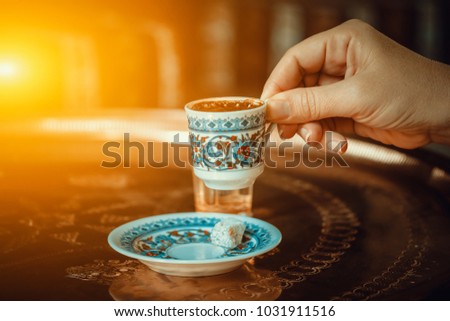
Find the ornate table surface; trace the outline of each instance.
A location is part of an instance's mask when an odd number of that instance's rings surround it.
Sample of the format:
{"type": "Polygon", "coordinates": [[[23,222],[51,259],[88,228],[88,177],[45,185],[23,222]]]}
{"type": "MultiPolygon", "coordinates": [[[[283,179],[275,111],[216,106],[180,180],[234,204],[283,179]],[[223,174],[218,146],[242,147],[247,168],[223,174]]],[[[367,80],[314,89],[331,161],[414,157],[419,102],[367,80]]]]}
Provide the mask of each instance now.
{"type": "Polygon", "coordinates": [[[152,271],[137,261],[129,259],[113,251],[107,244],[107,235],[113,228],[132,220],[157,214],[194,211],[191,168],[138,166],[107,168],[101,167],[103,143],[116,140],[126,131],[137,140],[163,140],[177,131],[185,132],[183,111],[135,111],[114,114],[32,119],[26,121],[5,123],[2,128],[3,150],[0,162],[0,283],[2,300],[373,300],[450,300],[450,175],[448,159],[426,150],[406,152],[354,139],[350,140],[349,149],[344,159],[350,166],[323,166],[308,168],[302,165],[291,168],[281,166],[287,158],[294,160],[302,155],[296,147],[282,155],[271,158],[276,165],[266,169],[254,186],[253,216],[277,225],[284,238],[275,250],[251,260],[234,272],[212,277],[186,278],[162,275],[152,271]]]}

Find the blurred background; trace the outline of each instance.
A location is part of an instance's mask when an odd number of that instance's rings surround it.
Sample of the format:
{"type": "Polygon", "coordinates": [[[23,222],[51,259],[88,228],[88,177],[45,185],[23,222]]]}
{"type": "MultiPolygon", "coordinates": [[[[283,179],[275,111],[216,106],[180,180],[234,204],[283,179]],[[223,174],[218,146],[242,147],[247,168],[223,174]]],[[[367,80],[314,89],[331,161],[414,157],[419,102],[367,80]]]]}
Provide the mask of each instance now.
{"type": "Polygon", "coordinates": [[[49,0],[0,0],[0,112],[2,116],[19,117],[30,115],[55,114],[119,108],[181,108],[188,101],[199,98],[220,95],[238,95],[259,96],[266,78],[286,49],[308,36],[335,26],[350,18],[358,18],[366,21],[400,43],[428,57],[449,63],[449,0],[315,0],[167,0],[163,1],[143,0],[80,0],[72,2],[49,0]]]}

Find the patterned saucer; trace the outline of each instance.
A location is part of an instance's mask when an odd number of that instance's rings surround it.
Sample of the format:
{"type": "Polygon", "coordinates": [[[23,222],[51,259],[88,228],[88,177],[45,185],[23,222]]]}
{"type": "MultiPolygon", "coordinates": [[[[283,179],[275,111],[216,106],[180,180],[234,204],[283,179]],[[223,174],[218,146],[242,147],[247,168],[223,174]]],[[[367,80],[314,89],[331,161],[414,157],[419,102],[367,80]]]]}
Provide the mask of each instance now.
{"type": "Polygon", "coordinates": [[[126,256],[137,259],[154,271],[168,275],[185,276],[208,276],[222,274],[238,268],[249,259],[267,252],[276,247],[281,242],[281,233],[276,227],[264,221],[254,218],[230,214],[186,212],[152,216],[127,223],[113,230],[108,237],[108,242],[113,249],[126,256]],[[233,249],[228,249],[212,244],[210,238],[210,232],[217,222],[230,217],[241,220],[246,226],[242,243],[233,249]]]}

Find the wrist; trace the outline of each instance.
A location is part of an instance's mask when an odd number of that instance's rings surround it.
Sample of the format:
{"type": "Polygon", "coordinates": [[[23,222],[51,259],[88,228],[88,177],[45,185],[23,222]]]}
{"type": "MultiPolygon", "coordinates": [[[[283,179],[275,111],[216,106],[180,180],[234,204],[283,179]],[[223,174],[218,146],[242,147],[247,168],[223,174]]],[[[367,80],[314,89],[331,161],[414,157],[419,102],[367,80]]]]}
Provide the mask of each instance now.
{"type": "Polygon", "coordinates": [[[444,144],[450,144],[450,92],[449,88],[450,84],[450,66],[434,61],[430,61],[430,74],[432,77],[432,82],[430,83],[431,95],[429,96],[430,100],[427,102],[430,104],[429,109],[431,113],[430,117],[431,117],[429,124],[430,128],[430,137],[432,142],[444,144]]]}

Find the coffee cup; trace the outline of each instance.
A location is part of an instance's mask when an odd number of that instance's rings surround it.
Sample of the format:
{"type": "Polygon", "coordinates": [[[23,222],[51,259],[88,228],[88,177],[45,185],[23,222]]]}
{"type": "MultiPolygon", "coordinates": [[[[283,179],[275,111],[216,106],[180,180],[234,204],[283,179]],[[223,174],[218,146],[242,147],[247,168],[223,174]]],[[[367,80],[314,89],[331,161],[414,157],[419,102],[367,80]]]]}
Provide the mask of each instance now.
{"type": "Polygon", "coordinates": [[[266,102],[256,98],[246,97],[214,97],[189,102],[185,106],[188,122],[190,146],[194,175],[201,179],[207,187],[217,190],[234,190],[246,188],[252,186],[256,179],[264,171],[264,144],[275,124],[266,124],[266,102]]]}

